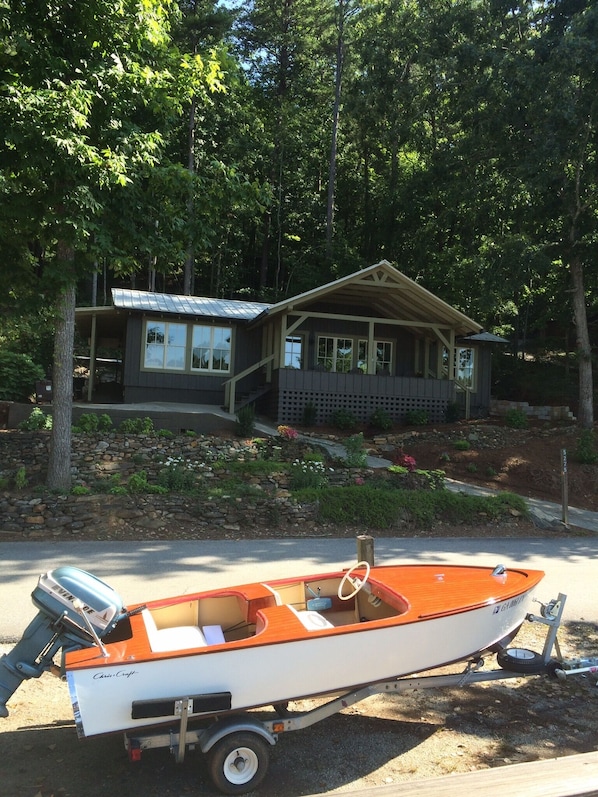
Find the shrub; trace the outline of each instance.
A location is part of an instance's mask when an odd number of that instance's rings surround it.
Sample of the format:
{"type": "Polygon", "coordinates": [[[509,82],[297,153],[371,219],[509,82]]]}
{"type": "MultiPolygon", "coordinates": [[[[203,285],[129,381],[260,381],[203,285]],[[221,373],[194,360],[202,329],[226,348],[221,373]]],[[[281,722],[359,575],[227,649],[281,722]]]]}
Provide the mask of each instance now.
{"type": "Polygon", "coordinates": [[[87,495],[91,493],[91,491],[89,487],[82,485],[77,485],[72,488],[71,493],[74,495],[87,495]]]}
{"type": "Polygon", "coordinates": [[[87,413],[80,416],[77,423],[74,427],[74,431],[84,433],[95,433],[99,427],[99,419],[97,415],[93,414],[87,414],[87,413]]]}
{"type": "Polygon", "coordinates": [[[304,406],[302,414],[302,425],[309,427],[315,425],[317,421],[317,408],[313,403],[309,402],[304,406]]]}
{"type": "Polygon", "coordinates": [[[1,351],[0,356],[0,400],[7,401],[27,401],[35,391],[35,382],[44,378],[44,372],[41,366],[35,364],[29,355],[5,351],[1,351]]]}
{"type": "Polygon", "coordinates": [[[413,425],[420,426],[427,425],[429,421],[429,416],[427,410],[423,409],[413,409],[406,412],[405,421],[407,425],[413,425]]]}
{"type": "Polygon", "coordinates": [[[136,417],[138,418],[127,418],[121,422],[118,428],[119,432],[127,434],[133,434],[148,435],[154,432],[154,425],[152,419],[148,417],[142,418],[136,417]]]}
{"type": "Polygon", "coordinates": [[[595,444],[596,443],[594,434],[592,430],[586,429],[581,432],[577,442],[575,453],[575,457],[581,464],[595,464],[598,460],[598,452],[596,451],[595,444]]]}
{"type": "Polygon", "coordinates": [[[235,430],[237,435],[243,437],[251,436],[255,427],[255,409],[253,403],[240,409],[237,414],[237,421],[235,430]]]}
{"type": "Polygon", "coordinates": [[[511,428],[518,429],[523,429],[528,427],[528,417],[522,410],[513,408],[505,412],[505,425],[511,428]]]}
{"type": "Polygon", "coordinates": [[[484,497],[456,493],[446,490],[411,490],[383,489],[365,486],[327,487],[323,491],[305,490],[300,499],[318,501],[320,519],[335,523],[368,526],[372,528],[388,528],[396,525],[399,518],[403,517],[421,528],[441,517],[449,522],[472,522],[478,515],[493,519],[509,513],[510,509],[515,509],[524,516],[529,513],[524,499],[510,493],[502,493],[498,496],[484,497]]]}
{"type": "Polygon", "coordinates": [[[348,467],[364,467],[367,462],[367,453],[363,445],[364,441],[363,434],[362,432],[347,438],[344,442],[346,450],[346,463],[348,467]]]}
{"type": "Polygon", "coordinates": [[[331,421],[332,425],[341,430],[348,431],[355,429],[357,425],[357,418],[348,410],[341,408],[334,411],[331,416],[331,421]]]}
{"type": "Polygon", "coordinates": [[[470,450],[471,446],[470,442],[464,438],[455,441],[453,445],[454,449],[460,451],[465,451],[470,450]]]}
{"type": "Polygon", "coordinates": [[[147,493],[164,494],[168,492],[167,488],[161,485],[154,485],[149,483],[147,479],[147,472],[143,470],[130,476],[127,482],[127,488],[130,493],[147,493]]]}
{"type": "Polygon", "coordinates": [[[369,423],[372,428],[383,432],[387,432],[391,430],[393,426],[393,422],[388,412],[379,406],[372,414],[369,419],[369,423]]]}
{"type": "Polygon", "coordinates": [[[476,473],[478,469],[476,464],[472,462],[471,462],[466,465],[466,471],[470,473],[476,473]]]}
{"type": "Polygon", "coordinates": [[[415,458],[402,452],[393,455],[392,460],[395,465],[405,468],[407,471],[411,472],[415,471],[417,464],[415,458]]]}
{"type": "Polygon", "coordinates": [[[169,429],[161,428],[156,433],[158,437],[167,438],[172,438],[175,436],[173,432],[169,429]]]}
{"type": "Polygon", "coordinates": [[[52,415],[46,415],[39,407],[35,407],[28,418],[20,423],[18,426],[19,430],[29,431],[48,430],[52,428],[52,415]]]}
{"type": "Polygon", "coordinates": [[[170,491],[179,492],[189,492],[196,486],[196,475],[193,463],[187,462],[181,457],[177,458],[169,458],[166,462],[165,467],[161,469],[158,475],[158,484],[170,491]]]}
{"type": "Polygon", "coordinates": [[[328,476],[325,468],[322,462],[301,460],[297,460],[291,464],[289,486],[291,490],[314,489],[322,489],[328,482],[328,476]]]}

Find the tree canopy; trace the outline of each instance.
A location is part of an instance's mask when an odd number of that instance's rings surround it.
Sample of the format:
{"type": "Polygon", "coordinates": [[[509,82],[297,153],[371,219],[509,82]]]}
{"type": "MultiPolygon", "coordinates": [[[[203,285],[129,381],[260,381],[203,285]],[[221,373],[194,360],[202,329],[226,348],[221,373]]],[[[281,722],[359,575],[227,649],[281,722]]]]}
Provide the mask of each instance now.
{"type": "Polygon", "coordinates": [[[524,346],[552,322],[563,342],[574,329],[580,373],[580,419],[584,426],[592,426],[592,323],[595,313],[597,202],[598,6],[591,0],[244,0],[222,5],[205,0],[93,0],[86,4],[0,0],[0,123],[4,134],[0,157],[0,273],[10,288],[1,300],[6,313],[27,299],[52,305],[66,287],[75,285],[84,300],[94,272],[102,267],[110,281],[177,292],[273,299],[303,291],[384,257],[462,311],[524,346]]]}

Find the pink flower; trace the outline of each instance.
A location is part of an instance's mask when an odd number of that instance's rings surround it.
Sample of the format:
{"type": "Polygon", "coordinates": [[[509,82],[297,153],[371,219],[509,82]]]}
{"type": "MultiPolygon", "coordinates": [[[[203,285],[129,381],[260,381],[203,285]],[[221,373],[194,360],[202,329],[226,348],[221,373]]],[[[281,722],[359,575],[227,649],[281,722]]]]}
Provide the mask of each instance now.
{"type": "Polygon", "coordinates": [[[284,440],[294,440],[298,438],[298,432],[290,426],[285,425],[281,425],[276,428],[278,433],[284,440]]]}
{"type": "Polygon", "coordinates": [[[395,463],[403,467],[407,468],[407,470],[411,472],[415,470],[417,465],[415,458],[409,455],[401,454],[395,458],[395,463]]]}
{"type": "Polygon", "coordinates": [[[365,482],[365,480],[361,477],[356,477],[355,480],[354,479],[356,485],[360,486],[364,484],[365,482]]]}

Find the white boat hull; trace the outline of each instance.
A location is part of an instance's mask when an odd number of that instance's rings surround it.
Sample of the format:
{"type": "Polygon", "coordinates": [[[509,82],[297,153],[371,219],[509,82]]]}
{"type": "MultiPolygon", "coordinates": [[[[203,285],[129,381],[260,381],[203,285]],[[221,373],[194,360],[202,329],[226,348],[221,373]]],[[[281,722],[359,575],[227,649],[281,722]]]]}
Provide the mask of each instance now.
{"type": "Polygon", "coordinates": [[[531,609],[532,589],[511,599],[452,614],[402,624],[365,630],[357,623],[351,632],[333,635],[311,634],[305,638],[261,646],[220,648],[212,653],[203,652],[109,666],[98,650],[98,666],[66,671],[79,734],[85,736],[128,730],[169,721],[166,716],[152,720],[131,718],[132,702],[227,692],[231,694],[231,712],[319,694],[325,694],[423,671],[466,658],[490,647],[516,630],[531,609]]]}

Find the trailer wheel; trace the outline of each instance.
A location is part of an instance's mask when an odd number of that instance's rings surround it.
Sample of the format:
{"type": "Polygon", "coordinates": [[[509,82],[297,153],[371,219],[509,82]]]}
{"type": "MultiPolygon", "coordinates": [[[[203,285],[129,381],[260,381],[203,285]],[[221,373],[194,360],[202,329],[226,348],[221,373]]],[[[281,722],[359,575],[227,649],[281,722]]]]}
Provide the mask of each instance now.
{"type": "Polygon", "coordinates": [[[545,671],[546,665],[542,655],[530,650],[522,648],[507,648],[500,651],[497,656],[497,662],[502,668],[512,672],[519,672],[525,674],[537,674],[545,671]]]}
{"type": "Polygon", "coordinates": [[[256,788],[263,780],[267,771],[269,760],[269,749],[266,741],[254,733],[246,732],[240,732],[231,734],[223,738],[211,748],[207,755],[209,773],[216,787],[225,794],[235,795],[243,794],[256,788]]]}

